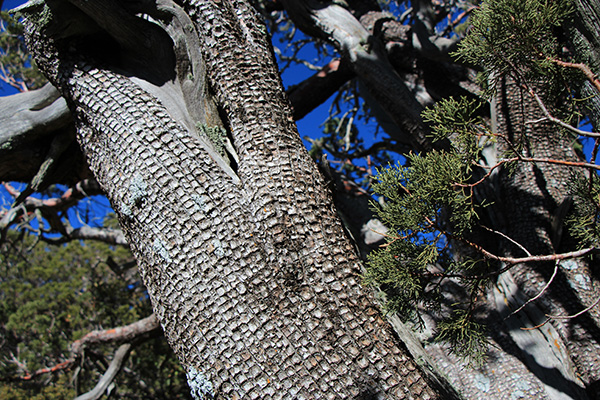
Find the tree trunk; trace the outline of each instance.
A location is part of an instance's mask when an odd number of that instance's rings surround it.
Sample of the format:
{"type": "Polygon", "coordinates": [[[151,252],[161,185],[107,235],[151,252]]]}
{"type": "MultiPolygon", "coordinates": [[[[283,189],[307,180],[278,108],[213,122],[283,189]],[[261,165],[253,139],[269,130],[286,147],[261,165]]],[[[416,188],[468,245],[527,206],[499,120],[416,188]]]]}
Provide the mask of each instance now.
{"type": "Polygon", "coordinates": [[[252,8],[243,1],[186,1],[183,9],[168,1],[135,9],[135,4],[106,1],[102,3],[53,1],[24,11],[27,15],[28,44],[41,68],[67,100],[77,125],[77,139],[93,173],[113,205],[138,263],[155,311],[169,342],[186,369],[194,398],[435,398],[439,396],[401,346],[377,309],[373,297],[360,284],[360,262],[337,217],[324,182],[300,141],[274,62],[264,28],[252,8]],[[141,11],[165,27],[170,39],[155,24],[134,16],[141,11]],[[233,146],[226,152],[222,146],[227,138],[213,138],[225,131],[233,146]],[[203,55],[195,54],[194,40],[201,45],[203,55]],[[82,24],[61,25],[76,17],[82,24]],[[203,136],[207,131],[213,134],[212,144],[203,136]]]}
{"type": "MultiPolygon", "coordinates": [[[[498,180],[500,185],[497,210],[504,222],[503,231],[532,254],[552,254],[575,250],[577,245],[569,236],[564,220],[565,208],[570,207],[571,185],[574,179],[583,179],[590,172],[545,162],[529,163],[517,163],[514,170],[501,172],[498,180]]],[[[554,319],[546,326],[540,329],[547,343],[536,350],[531,336],[519,344],[528,356],[527,362],[548,387],[556,387],[561,379],[585,385],[591,398],[597,398],[597,383],[600,378],[598,367],[600,360],[600,313],[597,306],[577,318],[554,319]],[[548,364],[540,360],[556,357],[548,364]]],[[[545,315],[566,316],[575,315],[593,304],[600,295],[599,283],[590,270],[597,267],[597,262],[588,257],[556,263],[541,263],[516,266],[500,280],[509,279],[519,287],[523,301],[535,297],[552,280],[545,292],[544,299],[529,306],[523,313],[530,319],[526,324],[531,327],[544,323],[545,315]]],[[[496,106],[498,132],[513,141],[523,143],[521,156],[577,162],[581,161],[572,146],[573,138],[549,122],[531,123],[543,117],[541,109],[523,82],[507,76],[499,84],[496,106]]],[[[521,305],[513,293],[502,292],[497,303],[505,317],[510,311],[504,304],[513,309],[521,305]]],[[[523,256],[523,251],[512,245],[499,242],[498,249],[505,254],[523,256]]],[[[528,82],[528,86],[550,106],[550,102],[540,85],[528,82]]],[[[510,327],[514,322],[507,320],[514,341],[521,333],[510,327]]],[[[509,150],[507,144],[499,140],[499,154],[509,150]]],[[[577,398],[575,388],[565,391],[577,398]]]]}

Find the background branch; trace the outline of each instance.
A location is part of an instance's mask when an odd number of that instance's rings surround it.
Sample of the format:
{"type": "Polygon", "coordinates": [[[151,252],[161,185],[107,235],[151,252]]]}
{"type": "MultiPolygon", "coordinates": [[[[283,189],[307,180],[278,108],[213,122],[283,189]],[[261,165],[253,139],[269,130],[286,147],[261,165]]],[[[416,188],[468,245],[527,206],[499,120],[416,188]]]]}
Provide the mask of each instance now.
{"type": "Polygon", "coordinates": [[[109,388],[109,386],[117,375],[127,357],[128,356],[132,346],[129,342],[120,346],[115,353],[111,362],[108,368],[94,388],[90,391],[77,397],[75,400],[96,400],[101,398],[109,388]]]}

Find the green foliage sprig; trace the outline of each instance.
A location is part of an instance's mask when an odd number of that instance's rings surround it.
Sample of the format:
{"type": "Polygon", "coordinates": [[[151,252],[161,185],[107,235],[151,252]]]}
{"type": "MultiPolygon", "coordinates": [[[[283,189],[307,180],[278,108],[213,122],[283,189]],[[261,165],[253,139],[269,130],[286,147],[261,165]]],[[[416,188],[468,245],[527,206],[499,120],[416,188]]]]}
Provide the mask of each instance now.
{"type": "Polygon", "coordinates": [[[432,135],[434,140],[442,140],[450,138],[453,148],[453,152],[462,156],[462,160],[467,172],[471,172],[471,168],[474,162],[478,161],[480,153],[485,146],[495,141],[495,137],[491,133],[486,127],[483,119],[478,113],[483,105],[481,101],[462,97],[458,99],[451,98],[439,100],[434,106],[423,111],[422,116],[423,120],[431,126],[432,135]]]}
{"type": "MultiPolygon", "coordinates": [[[[373,189],[385,200],[383,206],[375,205],[376,214],[390,229],[386,244],[371,254],[365,276],[366,282],[384,290],[387,310],[398,312],[402,318],[414,318],[424,308],[438,313],[437,340],[448,342],[453,352],[474,362],[482,361],[487,342],[485,328],[477,318],[478,298],[498,274],[520,262],[537,262],[535,255],[528,260],[496,256],[477,244],[479,233],[487,230],[480,222],[480,214],[486,203],[474,196],[477,187],[492,176],[492,172],[501,168],[508,172],[520,162],[551,163],[592,169],[598,147],[597,143],[590,164],[538,158],[524,154],[527,129],[523,129],[523,135],[511,138],[492,133],[478,114],[480,103],[465,99],[450,99],[441,101],[423,113],[423,119],[430,124],[435,140],[450,139],[452,146],[448,151],[409,156],[406,165],[399,165],[380,171],[373,189]],[[484,147],[501,138],[511,154],[485,169],[480,168],[480,155],[484,147]],[[460,295],[444,293],[443,288],[448,279],[459,285],[460,295]],[[501,270],[495,261],[505,263],[501,270]]],[[[562,67],[574,68],[574,63],[564,62],[562,45],[558,42],[556,30],[572,13],[570,0],[549,1],[543,0],[498,0],[483,2],[473,16],[469,34],[461,43],[457,56],[466,62],[481,67],[480,81],[486,98],[493,97],[497,80],[508,75],[539,102],[545,103],[564,123],[556,128],[564,128],[574,114],[573,93],[567,83],[580,79],[562,67]]],[[[578,178],[573,186],[574,210],[570,218],[571,233],[588,251],[596,251],[600,240],[600,183],[596,174],[591,172],[588,179],[578,178]]],[[[557,120],[544,109],[546,120],[557,120]]],[[[559,259],[552,254],[538,259],[559,259]]],[[[502,240],[513,241],[497,231],[502,240]]]]}
{"type": "Polygon", "coordinates": [[[481,364],[483,361],[485,346],[489,343],[485,333],[485,327],[473,319],[471,312],[460,309],[455,309],[451,316],[439,322],[438,327],[439,333],[437,340],[451,343],[453,352],[460,357],[469,360],[474,364],[481,364]]]}
{"type": "Polygon", "coordinates": [[[409,154],[405,167],[399,164],[379,171],[376,182],[373,186],[375,192],[384,198],[384,205],[373,204],[378,217],[390,230],[386,245],[370,254],[365,279],[367,284],[378,286],[386,293],[385,306],[388,311],[398,312],[403,319],[418,318],[421,306],[443,317],[439,326],[438,339],[449,342],[454,352],[475,362],[481,361],[487,343],[483,327],[474,320],[475,300],[480,292],[490,283],[493,271],[488,263],[466,257],[459,261],[455,256],[457,244],[470,246],[473,229],[479,224],[479,212],[484,205],[475,200],[472,187],[474,165],[479,161],[482,145],[493,139],[480,118],[475,115],[479,105],[466,99],[455,100],[451,99],[440,102],[424,113],[424,118],[433,125],[433,131],[436,138],[454,137],[455,148],[451,151],[433,151],[423,155],[409,154]],[[456,279],[464,288],[473,301],[463,304],[450,304],[444,308],[443,284],[444,279],[456,279]]]}
{"type": "Polygon", "coordinates": [[[567,218],[566,223],[570,233],[579,242],[579,248],[592,247],[600,247],[600,180],[597,174],[592,173],[588,179],[573,179],[572,193],[573,199],[573,206],[572,211],[567,218]]]}
{"type": "Polygon", "coordinates": [[[557,74],[558,68],[552,61],[558,54],[559,44],[553,31],[574,11],[570,0],[525,0],[521,1],[507,0],[496,0],[494,1],[484,1],[478,9],[474,11],[469,33],[461,42],[456,56],[463,61],[481,67],[483,71],[480,76],[480,84],[485,87],[493,88],[496,79],[504,74],[517,72],[529,78],[537,79],[541,76],[549,78],[557,74]]]}

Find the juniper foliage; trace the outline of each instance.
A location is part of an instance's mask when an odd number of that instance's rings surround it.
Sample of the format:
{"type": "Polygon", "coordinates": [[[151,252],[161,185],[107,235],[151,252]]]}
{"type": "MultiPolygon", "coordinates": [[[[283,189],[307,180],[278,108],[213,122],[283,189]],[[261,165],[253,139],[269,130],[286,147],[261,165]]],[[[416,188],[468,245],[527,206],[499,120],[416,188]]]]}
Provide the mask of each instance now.
{"type": "Polygon", "coordinates": [[[485,92],[489,97],[493,92],[493,87],[498,78],[508,73],[515,74],[523,74],[526,79],[537,79],[541,76],[548,77],[561,74],[561,70],[553,61],[559,54],[561,48],[555,30],[571,15],[573,8],[570,0],[527,0],[523,1],[501,0],[498,1],[485,1],[474,12],[468,34],[461,43],[456,55],[458,59],[479,67],[482,71],[479,76],[479,84],[491,91],[485,92]]]}
{"type": "Polygon", "coordinates": [[[475,199],[472,184],[474,167],[478,164],[482,148],[492,137],[483,120],[475,115],[479,105],[467,99],[441,101],[424,113],[425,120],[431,123],[436,138],[455,137],[453,151],[433,151],[423,155],[409,154],[406,165],[398,165],[380,170],[373,190],[384,198],[384,206],[372,203],[378,216],[391,232],[386,245],[371,254],[365,278],[367,284],[381,287],[386,294],[386,310],[398,313],[405,320],[419,318],[419,310],[433,311],[445,316],[439,326],[438,339],[451,343],[454,352],[475,362],[481,360],[487,343],[482,325],[472,318],[477,306],[473,300],[491,283],[492,275],[484,275],[492,269],[485,260],[468,257],[460,259],[454,256],[455,247],[472,243],[473,232],[479,221],[479,212],[487,205],[475,199]],[[448,304],[442,284],[444,279],[454,279],[469,292],[468,300],[448,304]]]}
{"type": "MultiPolygon", "coordinates": [[[[492,130],[490,121],[482,117],[482,107],[493,98],[495,86],[501,77],[509,75],[529,89],[535,88],[564,122],[575,123],[581,114],[574,106],[580,104],[569,84],[582,79],[581,75],[556,61],[577,62],[560,35],[561,24],[568,23],[573,8],[570,1],[524,0],[483,1],[472,17],[470,30],[454,56],[480,69],[481,102],[464,98],[442,100],[422,114],[423,118],[430,126],[435,140],[449,139],[452,144],[449,150],[408,155],[406,164],[391,166],[379,171],[374,191],[383,198],[383,205],[372,203],[377,215],[390,229],[386,244],[371,254],[365,276],[366,283],[381,288],[385,294],[385,305],[388,311],[397,312],[406,320],[418,320],[422,310],[439,315],[436,340],[448,343],[454,353],[474,363],[482,362],[487,344],[485,327],[478,318],[478,301],[501,271],[499,265],[484,248],[478,235],[484,228],[481,223],[485,202],[475,195],[476,187],[490,177],[492,171],[504,168],[508,172],[519,162],[526,162],[519,155],[527,137],[503,138],[512,152],[503,156],[516,159],[510,163],[505,159],[484,168],[483,149],[500,139],[492,130]],[[463,295],[457,300],[456,293],[444,293],[445,281],[461,287],[463,295]]],[[[574,208],[568,219],[571,235],[579,241],[581,248],[598,245],[600,238],[600,183],[594,171],[585,179],[573,178],[574,208]]],[[[590,162],[595,162],[597,143],[590,162]]]]}

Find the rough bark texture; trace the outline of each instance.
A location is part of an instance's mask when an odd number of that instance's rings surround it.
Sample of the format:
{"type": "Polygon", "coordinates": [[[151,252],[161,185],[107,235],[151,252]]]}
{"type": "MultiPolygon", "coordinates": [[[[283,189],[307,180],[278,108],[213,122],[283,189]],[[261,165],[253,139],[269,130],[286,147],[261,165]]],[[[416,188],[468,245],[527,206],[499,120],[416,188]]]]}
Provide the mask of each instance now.
{"type": "MultiPolygon", "coordinates": [[[[447,349],[437,344],[425,347],[438,365],[447,365],[448,378],[469,399],[533,398],[538,399],[594,399],[598,397],[597,379],[600,351],[598,329],[598,309],[593,309],[576,319],[551,321],[538,329],[526,330],[541,324],[547,319],[546,315],[572,315],[593,304],[600,294],[597,279],[591,272],[589,259],[560,261],[556,275],[542,298],[530,304],[515,315],[510,314],[542,291],[549,281],[555,268],[554,263],[540,263],[520,264],[499,276],[495,285],[487,294],[486,310],[483,314],[488,327],[491,344],[485,365],[465,372],[452,367],[462,361],[447,353],[447,349]]],[[[582,170],[574,170],[553,164],[520,162],[510,171],[505,169],[493,174],[487,187],[479,187],[480,195],[493,205],[486,210],[485,223],[514,240],[534,255],[559,253],[573,250],[575,245],[569,239],[559,211],[564,200],[570,193],[569,183],[575,174],[583,174],[582,170]]],[[[498,134],[509,138],[512,143],[522,143],[521,156],[557,160],[580,161],[572,146],[573,139],[549,122],[530,123],[542,118],[542,111],[530,93],[512,77],[507,76],[499,82],[494,103],[495,126],[498,134]]],[[[495,234],[485,234],[478,239],[494,254],[518,257],[526,256],[523,250],[495,234]]],[[[493,165],[512,148],[505,140],[499,139],[496,149],[487,161],[493,165]]],[[[542,87],[529,83],[543,97],[542,87]]],[[[455,301],[465,297],[466,293],[456,294],[455,301]]]]}
{"type": "MultiPolygon", "coordinates": [[[[398,343],[374,305],[373,297],[359,285],[360,264],[336,217],[323,181],[298,138],[262,26],[244,1],[185,1],[184,9],[169,0],[83,2],[78,0],[47,0],[49,8],[31,8],[30,45],[42,67],[67,99],[73,118],[51,88],[0,101],[0,178],[29,181],[34,177],[59,182],[87,177],[89,172],[73,146],[65,148],[63,139],[73,137],[73,119],[77,126],[78,139],[92,169],[118,213],[168,339],[185,366],[196,398],[243,398],[429,398],[437,396],[398,343]],[[202,130],[224,128],[233,146],[224,150],[206,138],[202,130]],[[148,13],[162,28],[134,16],[148,13]],[[53,172],[39,174],[49,161],[53,172]]],[[[431,356],[464,396],[474,399],[536,398],[557,399],[598,398],[600,340],[598,307],[579,319],[548,324],[541,330],[522,331],[543,321],[543,313],[574,314],[598,298],[598,283],[586,262],[563,262],[548,297],[504,322],[503,318],[546,285],[554,265],[520,266],[502,276],[487,298],[492,343],[487,364],[477,369],[463,369],[463,363],[438,344],[426,346],[431,356]]],[[[332,90],[354,74],[361,79],[361,93],[391,138],[417,149],[429,148],[427,129],[418,116],[423,107],[449,95],[471,95],[475,90],[468,69],[448,63],[444,49],[452,45],[428,36],[432,14],[430,1],[417,1],[411,29],[381,14],[376,2],[347,1],[346,10],[337,3],[305,0],[283,2],[299,27],[336,45],[351,72],[337,70],[305,81],[310,93],[316,84],[332,90]]],[[[519,165],[515,174],[498,176],[486,193],[495,204],[510,207],[489,207],[491,226],[512,236],[536,255],[572,249],[567,237],[557,243],[551,220],[568,192],[566,169],[538,163],[519,165]]],[[[528,137],[527,155],[576,160],[570,141],[549,124],[525,124],[541,116],[529,95],[510,82],[497,97],[497,125],[502,133],[528,137]]],[[[577,0],[578,11],[584,16],[569,34],[577,52],[591,51],[590,60],[597,60],[597,6],[586,0],[577,0]]],[[[369,218],[345,204],[341,214],[354,215],[356,237],[369,218]]],[[[503,254],[522,255],[493,236],[488,246],[503,254]]],[[[598,103],[593,96],[589,103],[593,123],[597,125],[598,103]]],[[[310,109],[318,98],[304,96],[298,109],[310,109]]],[[[421,350],[407,343],[416,359],[421,350]]],[[[342,205],[351,196],[340,195],[342,205]]]]}
{"type": "Polygon", "coordinates": [[[390,329],[375,306],[373,297],[360,285],[360,263],[337,218],[322,178],[301,144],[260,22],[251,8],[242,1],[190,1],[185,3],[202,43],[210,84],[239,160],[231,170],[219,164],[195,132],[173,118],[174,112],[128,77],[135,71],[118,72],[119,64],[110,69],[85,60],[67,39],[52,40],[49,27],[29,22],[29,44],[39,64],[67,98],[77,125],[77,137],[91,168],[117,212],[167,338],[186,369],[195,398],[437,398],[414,363],[399,346],[390,329]]]}
{"type": "MultiPolygon", "coordinates": [[[[600,35],[597,34],[600,32],[600,4],[592,0],[577,0],[573,2],[579,16],[573,20],[567,27],[566,32],[569,38],[570,44],[578,56],[579,61],[584,63],[590,67],[596,74],[600,69],[600,35]]],[[[600,125],[600,100],[594,87],[589,81],[585,80],[578,88],[581,93],[579,97],[585,99],[585,105],[586,113],[589,117],[596,131],[600,125]]]]}
{"type": "MultiPolygon", "coordinates": [[[[569,184],[576,176],[583,178],[585,172],[547,163],[519,163],[513,173],[503,172],[499,178],[502,190],[499,194],[500,204],[507,205],[515,201],[520,207],[499,208],[505,223],[504,231],[533,254],[549,254],[573,250],[576,244],[572,242],[563,226],[564,220],[555,221],[560,217],[560,206],[571,193],[569,184]]],[[[512,78],[506,77],[499,86],[497,101],[498,131],[517,142],[525,141],[522,152],[524,157],[580,161],[572,146],[572,138],[550,123],[528,123],[541,119],[542,113],[531,94],[512,78]]],[[[597,398],[597,382],[600,377],[598,367],[600,363],[600,310],[596,307],[577,319],[553,320],[552,324],[561,337],[545,338],[560,348],[562,353],[571,357],[553,366],[565,379],[576,382],[580,379],[585,383],[592,398],[597,398]]],[[[538,303],[543,312],[530,319],[534,326],[544,321],[543,314],[556,315],[573,315],[593,304],[600,295],[600,287],[596,277],[592,275],[590,267],[597,268],[594,261],[587,259],[566,260],[560,263],[556,276],[543,301],[538,303]]],[[[540,292],[552,275],[554,264],[519,265],[511,271],[515,282],[525,294],[524,298],[531,298],[540,292]]],[[[498,247],[507,254],[523,255],[522,251],[505,244],[498,247]]],[[[553,372],[549,371],[541,375],[548,385],[555,386],[559,378],[550,378],[553,372]]],[[[544,98],[543,91],[533,84],[531,88],[544,98]]],[[[533,364],[540,366],[535,354],[531,351],[533,364]]],[[[507,150],[500,141],[500,152],[507,150]]],[[[547,326],[541,329],[548,332],[551,328],[547,326]]]]}

